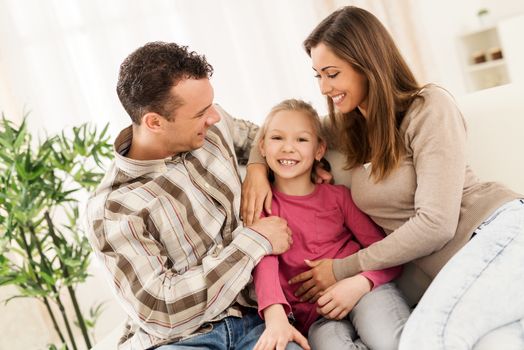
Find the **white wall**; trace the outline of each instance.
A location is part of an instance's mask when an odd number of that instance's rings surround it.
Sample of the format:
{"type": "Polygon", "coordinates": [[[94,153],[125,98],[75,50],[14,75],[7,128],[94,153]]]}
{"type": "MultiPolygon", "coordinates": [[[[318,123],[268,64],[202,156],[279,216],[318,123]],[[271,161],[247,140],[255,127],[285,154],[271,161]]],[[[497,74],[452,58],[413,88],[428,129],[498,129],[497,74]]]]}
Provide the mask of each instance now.
{"type": "Polygon", "coordinates": [[[462,64],[460,55],[458,37],[462,34],[479,28],[481,24],[477,16],[478,9],[487,8],[490,12],[488,19],[493,25],[502,19],[524,13],[524,1],[514,0],[479,0],[467,1],[445,0],[436,1],[424,0],[415,2],[415,6],[419,8],[421,19],[421,30],[425,39],[425,48],[431,57],[433,68],[429,73],[429,81],[437,83],[445,87],[456,95],[462,95],[466,93],[466,88],[462,68],[462,64]]]}

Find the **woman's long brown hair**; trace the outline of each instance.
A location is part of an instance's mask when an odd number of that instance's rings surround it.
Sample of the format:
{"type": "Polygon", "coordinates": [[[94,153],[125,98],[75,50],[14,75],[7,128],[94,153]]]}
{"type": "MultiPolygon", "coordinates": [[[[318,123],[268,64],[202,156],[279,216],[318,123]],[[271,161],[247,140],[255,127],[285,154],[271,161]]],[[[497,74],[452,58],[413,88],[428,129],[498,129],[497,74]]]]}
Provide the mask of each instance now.
{"type": "Polygon", "coordinates": [[[340,146],[346,157],[346,168],[350,169],[358,165],[371,162],[372,166],[371,173],[376,182],[384,179],[398,166],[405,151],[405,146],[399,131],[400,124],[413,101],[420,96],[421,87],[403,58],[390,35],[377,18],[368,11],[352,6],[347,6],[331,14],[316,27],[304,42],[305,51],[311,56],[311,49],[323,42],[335,55],[351,64],[354,68],[368,79],[368,105],[365,119],[358,109],[345,114],[335,112],[331,98],[327,97],[330,118],[338,136],[340,146]]]}

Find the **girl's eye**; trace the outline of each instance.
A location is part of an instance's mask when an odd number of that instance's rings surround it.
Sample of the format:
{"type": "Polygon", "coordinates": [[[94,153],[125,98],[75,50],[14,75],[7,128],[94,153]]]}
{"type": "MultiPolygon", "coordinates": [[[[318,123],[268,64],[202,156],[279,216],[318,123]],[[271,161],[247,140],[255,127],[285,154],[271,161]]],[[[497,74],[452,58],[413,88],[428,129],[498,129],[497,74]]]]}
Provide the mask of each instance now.
{"type": "Polygon", "coordinates": [[[331,79],[332,79],[336,77],[339,73],[338,71],[337,73],[329,74],[326,76],[331,79]]]}
{"type": "Polygon", "coordinates": [[[298,141],[301,142],[308,142],[309,140],[305,138],[298,138],[298,141]]]}
{"type": "Polygon", "coordinates": [[[280,140],[283,139],[279,136],[271,136],[270,139],[273,140],[280,140]]]}

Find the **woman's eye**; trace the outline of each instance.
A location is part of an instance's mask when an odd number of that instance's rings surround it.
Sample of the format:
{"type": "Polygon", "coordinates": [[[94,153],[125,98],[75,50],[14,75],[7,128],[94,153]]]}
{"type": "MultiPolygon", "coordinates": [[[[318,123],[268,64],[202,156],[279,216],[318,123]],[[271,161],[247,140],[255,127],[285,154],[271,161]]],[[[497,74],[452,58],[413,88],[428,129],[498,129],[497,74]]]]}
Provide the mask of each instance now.
{"type": "Polygon", "coordinates": [[[315,77],[313,78],[320,79],[321,75],[320,77],[320,74],[317,74],[313,76],[315,77]]]}
{"type": "Polygon", "coordinates": [[[339,72],[332,74],[328,74],[327,77],[331,79],[335,78],[339,73],[339,72]]]}

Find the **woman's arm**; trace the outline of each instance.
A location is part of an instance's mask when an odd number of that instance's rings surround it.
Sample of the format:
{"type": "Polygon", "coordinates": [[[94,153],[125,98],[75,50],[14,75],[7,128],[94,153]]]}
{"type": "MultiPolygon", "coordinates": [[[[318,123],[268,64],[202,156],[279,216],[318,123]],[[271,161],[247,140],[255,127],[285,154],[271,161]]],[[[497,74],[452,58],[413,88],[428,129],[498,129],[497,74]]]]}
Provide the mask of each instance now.
{"type": "Polygon", "coordinates": [[[414,195],[414,215],[397,229],[381,240],[344,259],[335,260],[333,266],[337,280],[354,275],[364,270],[375,270],[399,265],[430,254],[440,249],[454,236],[458,222],[466,168],[466,130],[463,118],[450,95],[443,90],[435,87],[426,95],[424,104],[411,111],[407,116],[409,124],[406,130],[406,138],[407,152],[412,154],[417,185],[414,195]]]}

